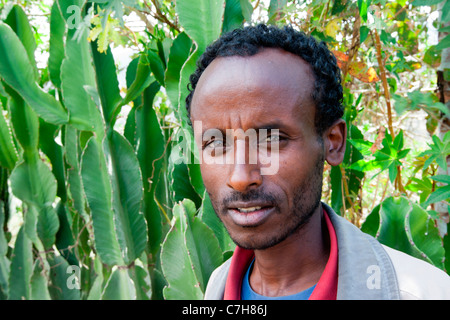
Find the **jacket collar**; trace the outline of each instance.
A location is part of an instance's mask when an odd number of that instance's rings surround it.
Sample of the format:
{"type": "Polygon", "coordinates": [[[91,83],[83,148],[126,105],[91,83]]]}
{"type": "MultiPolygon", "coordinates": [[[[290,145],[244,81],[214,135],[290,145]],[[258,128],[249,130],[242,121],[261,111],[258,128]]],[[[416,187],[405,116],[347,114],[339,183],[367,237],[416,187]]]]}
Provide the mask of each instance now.
{"type": "Polygon", "coordinates": [[[338,280],[337,299],[358,300],[399,300],[400,296],[396,274],[392,263],[387,253],[379,242],[374,238],[358,229],[358,228],[342,217],[337,215],[330,207],[323,203],[321,204],[328,213],[337,235],[337,239],[339,255],[338,270],[338,280]]]}

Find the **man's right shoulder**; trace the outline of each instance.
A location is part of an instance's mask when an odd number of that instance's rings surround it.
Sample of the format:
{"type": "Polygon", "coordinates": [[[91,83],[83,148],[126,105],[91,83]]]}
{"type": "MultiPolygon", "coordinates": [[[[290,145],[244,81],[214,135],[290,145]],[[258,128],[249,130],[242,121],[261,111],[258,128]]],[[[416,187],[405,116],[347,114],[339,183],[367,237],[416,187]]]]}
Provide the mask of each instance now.
{"type": "Polygon", "coordinates": [[[450,277],[448,274],[427,262],[413,257],[399,251],[383,245],[391,260],[394,267],[397,278],[401,299],[450,300],[450,277]]]}
{"type": "Polygon", "coordinates": [[[231,257],[220,266],[214,270],[210,277],[205,291],[205,295],[204,300],[222,300],[224,295],[225,287],[226,282],[231,262],[231,257]]]}

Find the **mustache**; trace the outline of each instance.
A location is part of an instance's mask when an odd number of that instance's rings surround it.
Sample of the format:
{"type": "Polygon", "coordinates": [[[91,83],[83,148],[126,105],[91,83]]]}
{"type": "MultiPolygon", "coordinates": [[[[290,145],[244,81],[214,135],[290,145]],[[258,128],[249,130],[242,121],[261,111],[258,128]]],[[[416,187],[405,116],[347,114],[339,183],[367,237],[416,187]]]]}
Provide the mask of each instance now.
{"type": "Polygon", "coordinates": [[[277,207],[277,199],[273,194],[267,193],[262,190],[257,189],[253,189],[245,193],[241,193],[235,191],[228,196],[222,200],[223,207],[228,208],[231,203],[237,202],[260,201],[266,203],[270,203],[272,206],[277,207]]]}

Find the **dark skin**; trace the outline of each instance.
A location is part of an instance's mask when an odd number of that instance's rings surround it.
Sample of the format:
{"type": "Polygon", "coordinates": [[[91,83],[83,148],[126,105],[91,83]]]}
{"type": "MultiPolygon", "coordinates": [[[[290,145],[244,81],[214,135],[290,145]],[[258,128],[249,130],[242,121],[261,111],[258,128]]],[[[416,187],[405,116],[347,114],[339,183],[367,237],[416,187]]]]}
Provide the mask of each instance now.
{"type": "Polygon", "coordinates": [[[338,120],[319,137],[314,124],[316,108],[311,96],[314,83],[314,76],[310,65],[297,56],[279,49],[266,48],[253,56],[216,58],[206,69],[199,80],[191,105],[191,121],[201,121],[202,132],[194,128],[195,139],[202,153],[214,156],[230,153],[233,147],[233,157],[248,160],[222,164],[202,162],[201,167],[202,176],[215,211],[226,227],[231,237],[238,245],[255,251],[255,261],[250,277],[250,284],[254,291],[265,296],[283,296],[297,293],[317,283],[326,265],[329,254],[328,232],[324,224],[322,207],[320,201],[324,160],[334,166],[342,162],[345,150],[346,126],[343,120],[338,120]],[[215,137],[203,142],[203,133],[208,129],[217,129],[224,132],[228,129],[257,130],[263,128],[278,129],[278,133],[267,136],[268,152],[277,152],[279,168],[275,174],[261,175],[261,168],[265,166],[260,160],[250,165],[248,159],[249,142],[238,135],[234,136],[234,143],[215,137]],[[271,151],[271,143],[278,143],[278,151],[271,151]]]}

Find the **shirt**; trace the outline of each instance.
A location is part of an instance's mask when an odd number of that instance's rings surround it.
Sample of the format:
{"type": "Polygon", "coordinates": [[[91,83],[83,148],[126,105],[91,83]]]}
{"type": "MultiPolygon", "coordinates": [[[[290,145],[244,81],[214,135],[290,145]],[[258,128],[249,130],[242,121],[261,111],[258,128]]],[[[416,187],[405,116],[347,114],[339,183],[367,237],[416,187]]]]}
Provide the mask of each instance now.
{"type": "Polygon", "coordinates": [[[316,285],[313,286],[303,291],[291,295],[272,297],[265,296],[257,293],[251,288],[249,281],[249,276],[252,269],[253,264],[253,260],[244,277],[242,285],[241,300],[308,300],[314,289],[316,285]]]}

